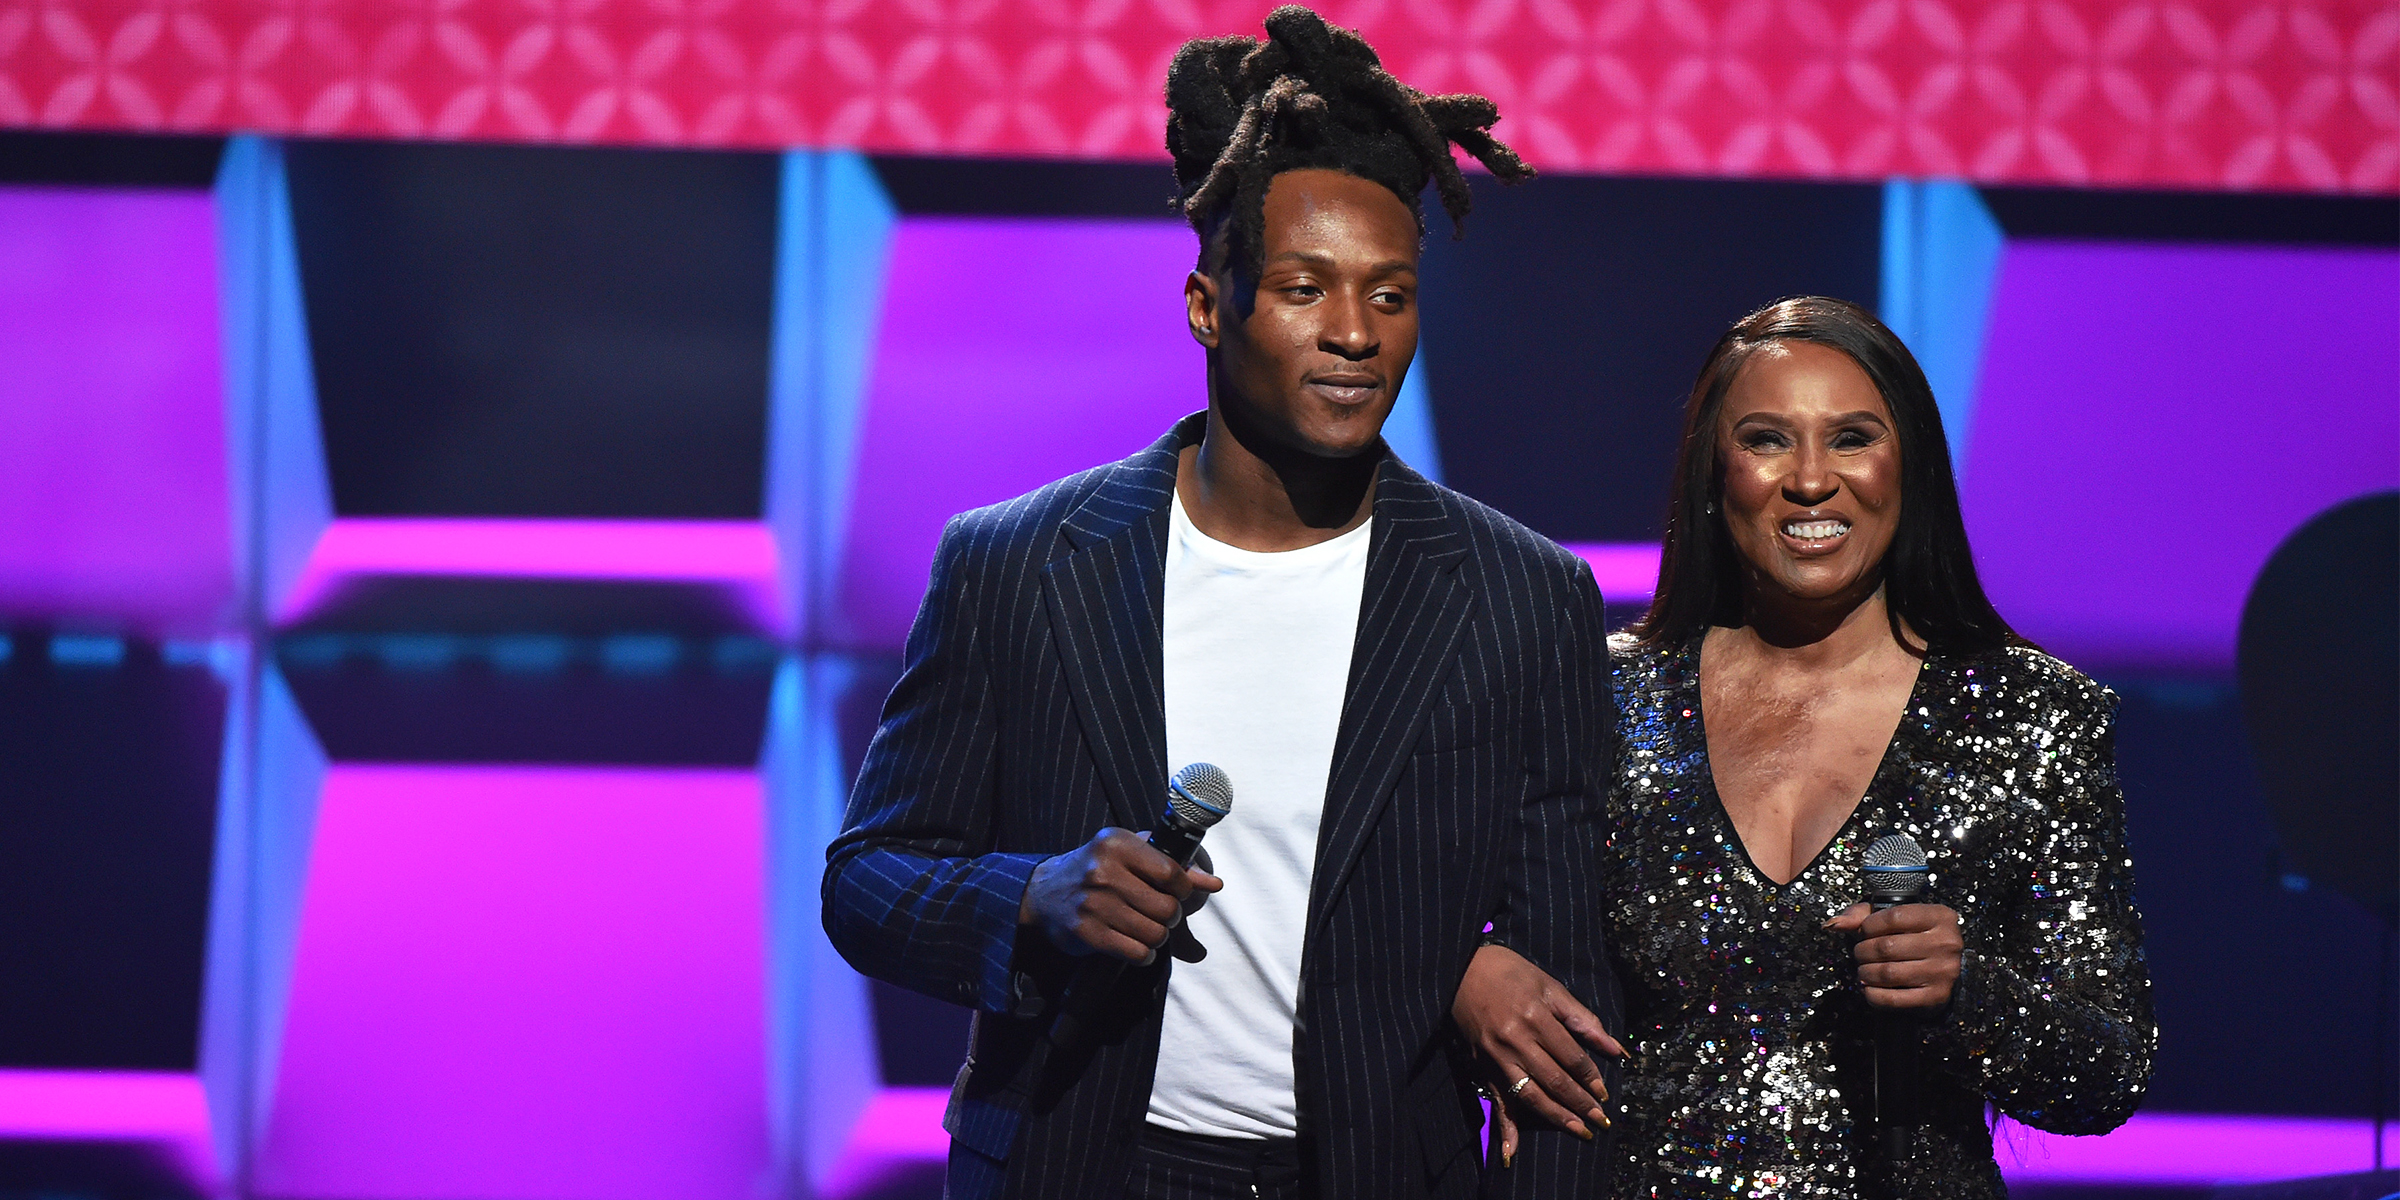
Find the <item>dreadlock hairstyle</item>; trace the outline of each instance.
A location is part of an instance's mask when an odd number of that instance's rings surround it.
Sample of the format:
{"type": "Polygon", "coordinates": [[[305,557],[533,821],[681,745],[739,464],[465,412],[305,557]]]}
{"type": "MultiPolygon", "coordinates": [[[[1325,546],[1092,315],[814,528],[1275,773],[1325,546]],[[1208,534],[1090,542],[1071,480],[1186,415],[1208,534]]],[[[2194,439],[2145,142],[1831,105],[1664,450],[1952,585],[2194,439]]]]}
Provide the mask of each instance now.
{"type": "Polygon", "coordinates": [[[1384,70],[1375,51],[1354,31],[1331,25],[1311,9],[1292,3],[1267,16],[1265,42],[1240,35],[1192,40],[1181,47],[1167,72],[1167,143],[1182,191],[1177,205],[1202,238],[1201,270],[1210,272],[1230,262],[1254,277],[1263,270],[1264,198],[1273,176],[1293,169],[1330,168],[1385,185],[1407,204],[1424,232],[1420,194],[1430,178],[1456,231],[1472,205],[1467,179],[1449,151],[1454,142],[1508,184],[1532,177],[1535,171],[1488,132],[1500,115],[1491,99],[1473,94],[1426,96],[1384,70]]]}

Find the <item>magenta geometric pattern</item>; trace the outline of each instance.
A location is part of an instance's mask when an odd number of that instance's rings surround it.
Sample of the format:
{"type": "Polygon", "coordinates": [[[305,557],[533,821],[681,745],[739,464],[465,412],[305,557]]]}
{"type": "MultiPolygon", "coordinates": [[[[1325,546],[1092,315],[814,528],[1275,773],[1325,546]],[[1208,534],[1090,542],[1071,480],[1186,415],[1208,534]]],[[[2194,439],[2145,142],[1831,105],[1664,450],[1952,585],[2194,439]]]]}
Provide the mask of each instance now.
{"type": "MultiPolygon", "coordinates": [[[[1399,76],[1428,91],[1476,90],[1500,101],[1503,134],[1546,170],[1817,178],[1948,176],[1990,182],[2400,193],[2400,0],[1326,0],[1322,12],[1367,34],[1399,76]]],[[[1190,36],[1256,31],[1272,0],[0,0],[0,126],[739,147],[848,146],[883,152],[1162,159],[1161,79],[1174,47],[1190,36]]]]}

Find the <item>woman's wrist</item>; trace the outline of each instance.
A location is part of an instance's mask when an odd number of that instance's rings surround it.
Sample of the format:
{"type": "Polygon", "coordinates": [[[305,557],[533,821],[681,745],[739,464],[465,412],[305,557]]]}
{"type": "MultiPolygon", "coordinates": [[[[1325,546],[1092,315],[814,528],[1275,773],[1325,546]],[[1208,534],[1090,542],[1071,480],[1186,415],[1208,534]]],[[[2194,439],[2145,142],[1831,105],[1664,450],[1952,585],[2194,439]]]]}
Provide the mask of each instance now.
{"type": "Polygon", "coordinates": [[[1932,1027],[1952,1038],[1970,1056],[1981,1057],[1989,1053],[1993,1040],[1983,995],[1984,965],[1977,951],[1968,946],[1959,952],[1959,971],[1948,1000],[1931,1015],[1932,1027]]]}

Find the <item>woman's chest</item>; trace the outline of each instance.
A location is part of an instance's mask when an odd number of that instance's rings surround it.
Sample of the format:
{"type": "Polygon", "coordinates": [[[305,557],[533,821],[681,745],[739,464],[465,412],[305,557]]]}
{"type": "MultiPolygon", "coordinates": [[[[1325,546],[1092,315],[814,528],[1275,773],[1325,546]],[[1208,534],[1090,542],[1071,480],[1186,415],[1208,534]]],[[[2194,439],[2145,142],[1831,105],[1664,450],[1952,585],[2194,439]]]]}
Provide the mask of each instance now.
{"type": "Polygon", "coordinates": [[[1836,836],[1875,781],[1910,697],[1913,670],[1857,679],[1839,679],[1818,687],[1797,686],[1787,679],[1749,676],[1730,666],[1701,679],[1709,783],[1752,864],[1771,881],[1789,881],[1836,836]]]}
{"type": "Polygon", "coordinates": [[[1925,849],[1931,870],[1928,900],[1955,908],[1969,927],[1990,924],[2004,900],[2000,884],[2019,855],[2009,832],[2019,824],[2005,788],[1971,761],[1929,754],[1904,727],[1889,756],[1812,859],[1780,886],[1757,867],[1712,786],[1706,740],[1682,704],[1669,703],[1621,725],[1619,771],[1611,796],[1607,890],[1612,940],[1632,987],[1672,1006],[1697,1006],[1763,990],[1803,996],[1846,987],[1855,970],[1848,935],[1824,928],[1827,921],[1865,897],[1859,864],[1866,846],[1887,832],[1907,833],[1925,849]]]}

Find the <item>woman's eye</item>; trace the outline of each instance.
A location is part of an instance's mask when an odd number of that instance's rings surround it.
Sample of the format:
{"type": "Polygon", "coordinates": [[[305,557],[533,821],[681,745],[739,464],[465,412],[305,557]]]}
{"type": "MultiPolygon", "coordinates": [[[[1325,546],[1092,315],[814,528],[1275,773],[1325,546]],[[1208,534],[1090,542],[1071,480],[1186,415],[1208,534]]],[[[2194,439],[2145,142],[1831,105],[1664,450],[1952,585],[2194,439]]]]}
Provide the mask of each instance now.
{"type": "Polygon", "coordinates": [[[1767,431],[1760,431],[1745,435],[1740,444],[1746,448],[1755,449],[1781,449],[1788,444],[1785,438],[1779,433],[1767,431]]]}
{"type": "Polygon", "coordinates": [[[1837,434],[1832,443],[1835,449],[1858,449],[1871,445],[1874,439],[1861,431],[1847,430],[1837,434]]]}

